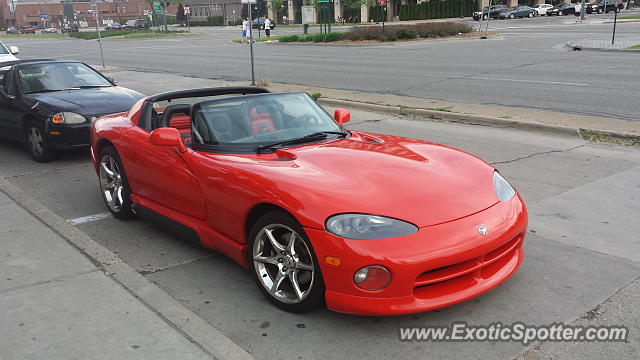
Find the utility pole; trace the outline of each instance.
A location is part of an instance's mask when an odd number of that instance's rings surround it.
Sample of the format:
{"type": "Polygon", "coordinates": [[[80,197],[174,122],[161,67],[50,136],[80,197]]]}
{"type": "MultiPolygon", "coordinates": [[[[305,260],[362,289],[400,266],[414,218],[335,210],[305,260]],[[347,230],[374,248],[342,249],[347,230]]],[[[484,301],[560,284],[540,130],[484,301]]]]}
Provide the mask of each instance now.
{"type": "Polygon", "coordinates": [[[586,10],[585,8],[586,2],[585,0],[581,0],[581,12],[580,16],[581,20],[584,20],[585,18],[585,14],[586,10]]]}
{"type": "Polygon", "coordinates": [[[96,4],[95,0],[92,3],[92,8],[94,11],[95,18],[96,24],[96,29],[98,37],[98,41],[100,52],[102,64],[103,69],[107,67],[105,65],[103,51],[101,41],[101,34],[99,24],[99,11],[96,4]]]}

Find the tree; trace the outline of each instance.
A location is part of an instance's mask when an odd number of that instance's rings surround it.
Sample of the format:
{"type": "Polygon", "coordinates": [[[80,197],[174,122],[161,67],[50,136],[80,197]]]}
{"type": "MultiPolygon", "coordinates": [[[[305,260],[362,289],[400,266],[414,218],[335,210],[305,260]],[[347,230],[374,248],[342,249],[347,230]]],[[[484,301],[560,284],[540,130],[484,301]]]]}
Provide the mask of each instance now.
{"type": "MultiPolygon", "coordinates": [[[[161,4],[165,12],[168,12],[167,8],[173,3],[179,3],[182,1],[180,0],[166,0],[162,1],[159,1],[161,4]]],[[[153,13],[153,16],[158,22],[158,18],[162,21],[166,20],[163,14],[157,14],[153,13]]],[[[153,12],[153,3],[157,1],[153,0],[146,0],[147,4],[148,3],[151,10],[153,12]]],[[[164,24],[164,31],[168,33],[168,28],[166,22],[164,24]]]]}
{"type": "Polygon", "coordinates": [[[367,0],[342,0],[342,4],[346,7],[355,9],[360,8],[367,3],[367,0]]]}
{"type": "Polygon", "coordinates": [[[267,7],[271,9],[274,13],[274,16],[280,21],[279,13],[284,7],[284,0],[272,0],[268,3],[267,7]]]}
{"type": "Polygon", "coordinates": [[[180,23],[181,26],[185,25],[182,23],[186,20],[186,16],[184,11],[184,7],[182,3],[179,3],[178,8],[176,14],[176,21],[180,23]]]}

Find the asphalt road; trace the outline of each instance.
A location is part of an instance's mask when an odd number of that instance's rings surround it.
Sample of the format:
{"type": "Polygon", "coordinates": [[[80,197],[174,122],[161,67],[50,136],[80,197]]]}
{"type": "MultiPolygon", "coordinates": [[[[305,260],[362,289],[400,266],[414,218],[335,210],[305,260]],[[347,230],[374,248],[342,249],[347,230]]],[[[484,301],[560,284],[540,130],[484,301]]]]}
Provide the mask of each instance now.
{"type": "MultiPolygon", "coordinates": [[[[591,15],[585,23],[577,24],[572,16],[490,21],[489,29],[499,31],[499,36],[489,39],[417,41],[378,45],[356,46],[271,44],[256,43],[255,53],[257,77],[277,82],[402,95],[474,103],[536,108],[571,113],[613,117],[634,121],[639,120],[637,101],[640,90],[640,74],[638,70],[638,53],[573,52],[561,47],[566,41],[610,36],[613,25],[604,22],[612,18],[611,14],[591,15]]],[[[126,68],[225,80],[250,80],[249,46],[230,42],[240,36],[238,28],[193,29],[199,36],[154,40],[103,40],[106,64],[126,68]]],[[[56,57],[80,60],[94,64],[100,63],[98,41],[25,39],[10,39],[5,43],[20,46],[24,58],[56,57]]],[[[618,36],[636,35],[640,29],[640,23],[620,23],[617,29],[618,36]]],[[[302,29],[277,29],[274,34],[299,33],[302,29]]],[[[464,20],[476,27],[478,22],[464,20]]]]}
{"type": "Polygon", "coordinates": [[[62,217],[70,220],[96,241],[115,252],[126,262],[259,359],[365,358],[370,359],[462,358],[510,359],[526,352],[525,359],[548,358],[640,358],[640,320],[636,311],[640,306],[640,245],[637,240],[638,201],[640,170],[640,152],[639,148],[589,143],[583,140],[502,128],[441,123],[354,111],[349,128],[421,138],[461,148],[492,162],[522,193],[530,211],[530,228],[525,244],[526,258],[520,270],[503,285],[478,298],[440,310],[413,315],[385,318],[349,316],[325,310],[297,315],[279,311],[264,299],[247,272],[227,258],[184,241],[143,220],[121,221],[110,217],[98,191],[98,182],[85,151],[65,153],[59,160],[46,164],[33,163],[18,145],[0,141],[0,167],[9,180],[62,217]],[[398,341],[398,327],[450,324],[456,320],[478,325],[500,321],[508,324],[517,321],[538,325],[564,321],[573,324],[624,325],[630,328],[630,343],[550,343],[528,348],[518,343],[407,343],[398,341]]]}

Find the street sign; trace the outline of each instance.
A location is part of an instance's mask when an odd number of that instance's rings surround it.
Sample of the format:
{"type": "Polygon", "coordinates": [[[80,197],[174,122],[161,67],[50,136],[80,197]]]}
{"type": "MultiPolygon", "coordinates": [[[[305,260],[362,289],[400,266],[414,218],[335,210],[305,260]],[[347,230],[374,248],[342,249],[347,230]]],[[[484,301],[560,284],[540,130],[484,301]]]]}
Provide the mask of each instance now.
{"type": "Polygon", "coordinates": [[[190,10],[189,6],[184,6],[183,9],[185,15],[189,15],[190,14],[190,10]]]}
{"type": "Polygon", "coordinates": [[[379,0],[379,5],[381,6],[385,6],[387,4],[387,0],[379,0]]]}
{"type": "Polygon", "coordinates": [[[155,1],[154,3],[153,1],[153,9],[156,14],[162,14],[163,12],[162,6],[160,2],[155,1]]]}
{"type": "Polygon", "coordinates": [[[258,1],[254,0],[241,0],[241,3],[244,4],[254,4],[258,1]]]}
{"type": "Polygon", "coordinates": [[[331,1],[327,0],[316,0],[316,3],[328,3],[331,1]]]}
{"type": "Polygon", "coordinates": [[[48,14],[39,14],[39,17],[44,20],[45,20],[49,18],[48,14]]]}

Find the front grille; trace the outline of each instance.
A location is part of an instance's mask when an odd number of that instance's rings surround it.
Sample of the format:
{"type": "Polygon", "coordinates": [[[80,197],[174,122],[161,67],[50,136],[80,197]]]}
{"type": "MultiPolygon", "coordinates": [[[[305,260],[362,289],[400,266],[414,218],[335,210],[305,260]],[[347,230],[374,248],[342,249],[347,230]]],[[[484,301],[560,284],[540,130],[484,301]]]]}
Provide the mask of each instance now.
{"type": "Polygon", "coordinates": [[[419,289],[449,282],[457,279],[464,282],[463,277],[469,277],[473,282],[473,278],[486,278],[491,276],[513,257],[513,253],[521,246],[523,235],[518,235],[504,245],[485,254],[463,262],[430,270],[422,273],[415,280],[415,289],[419,289]]]}

